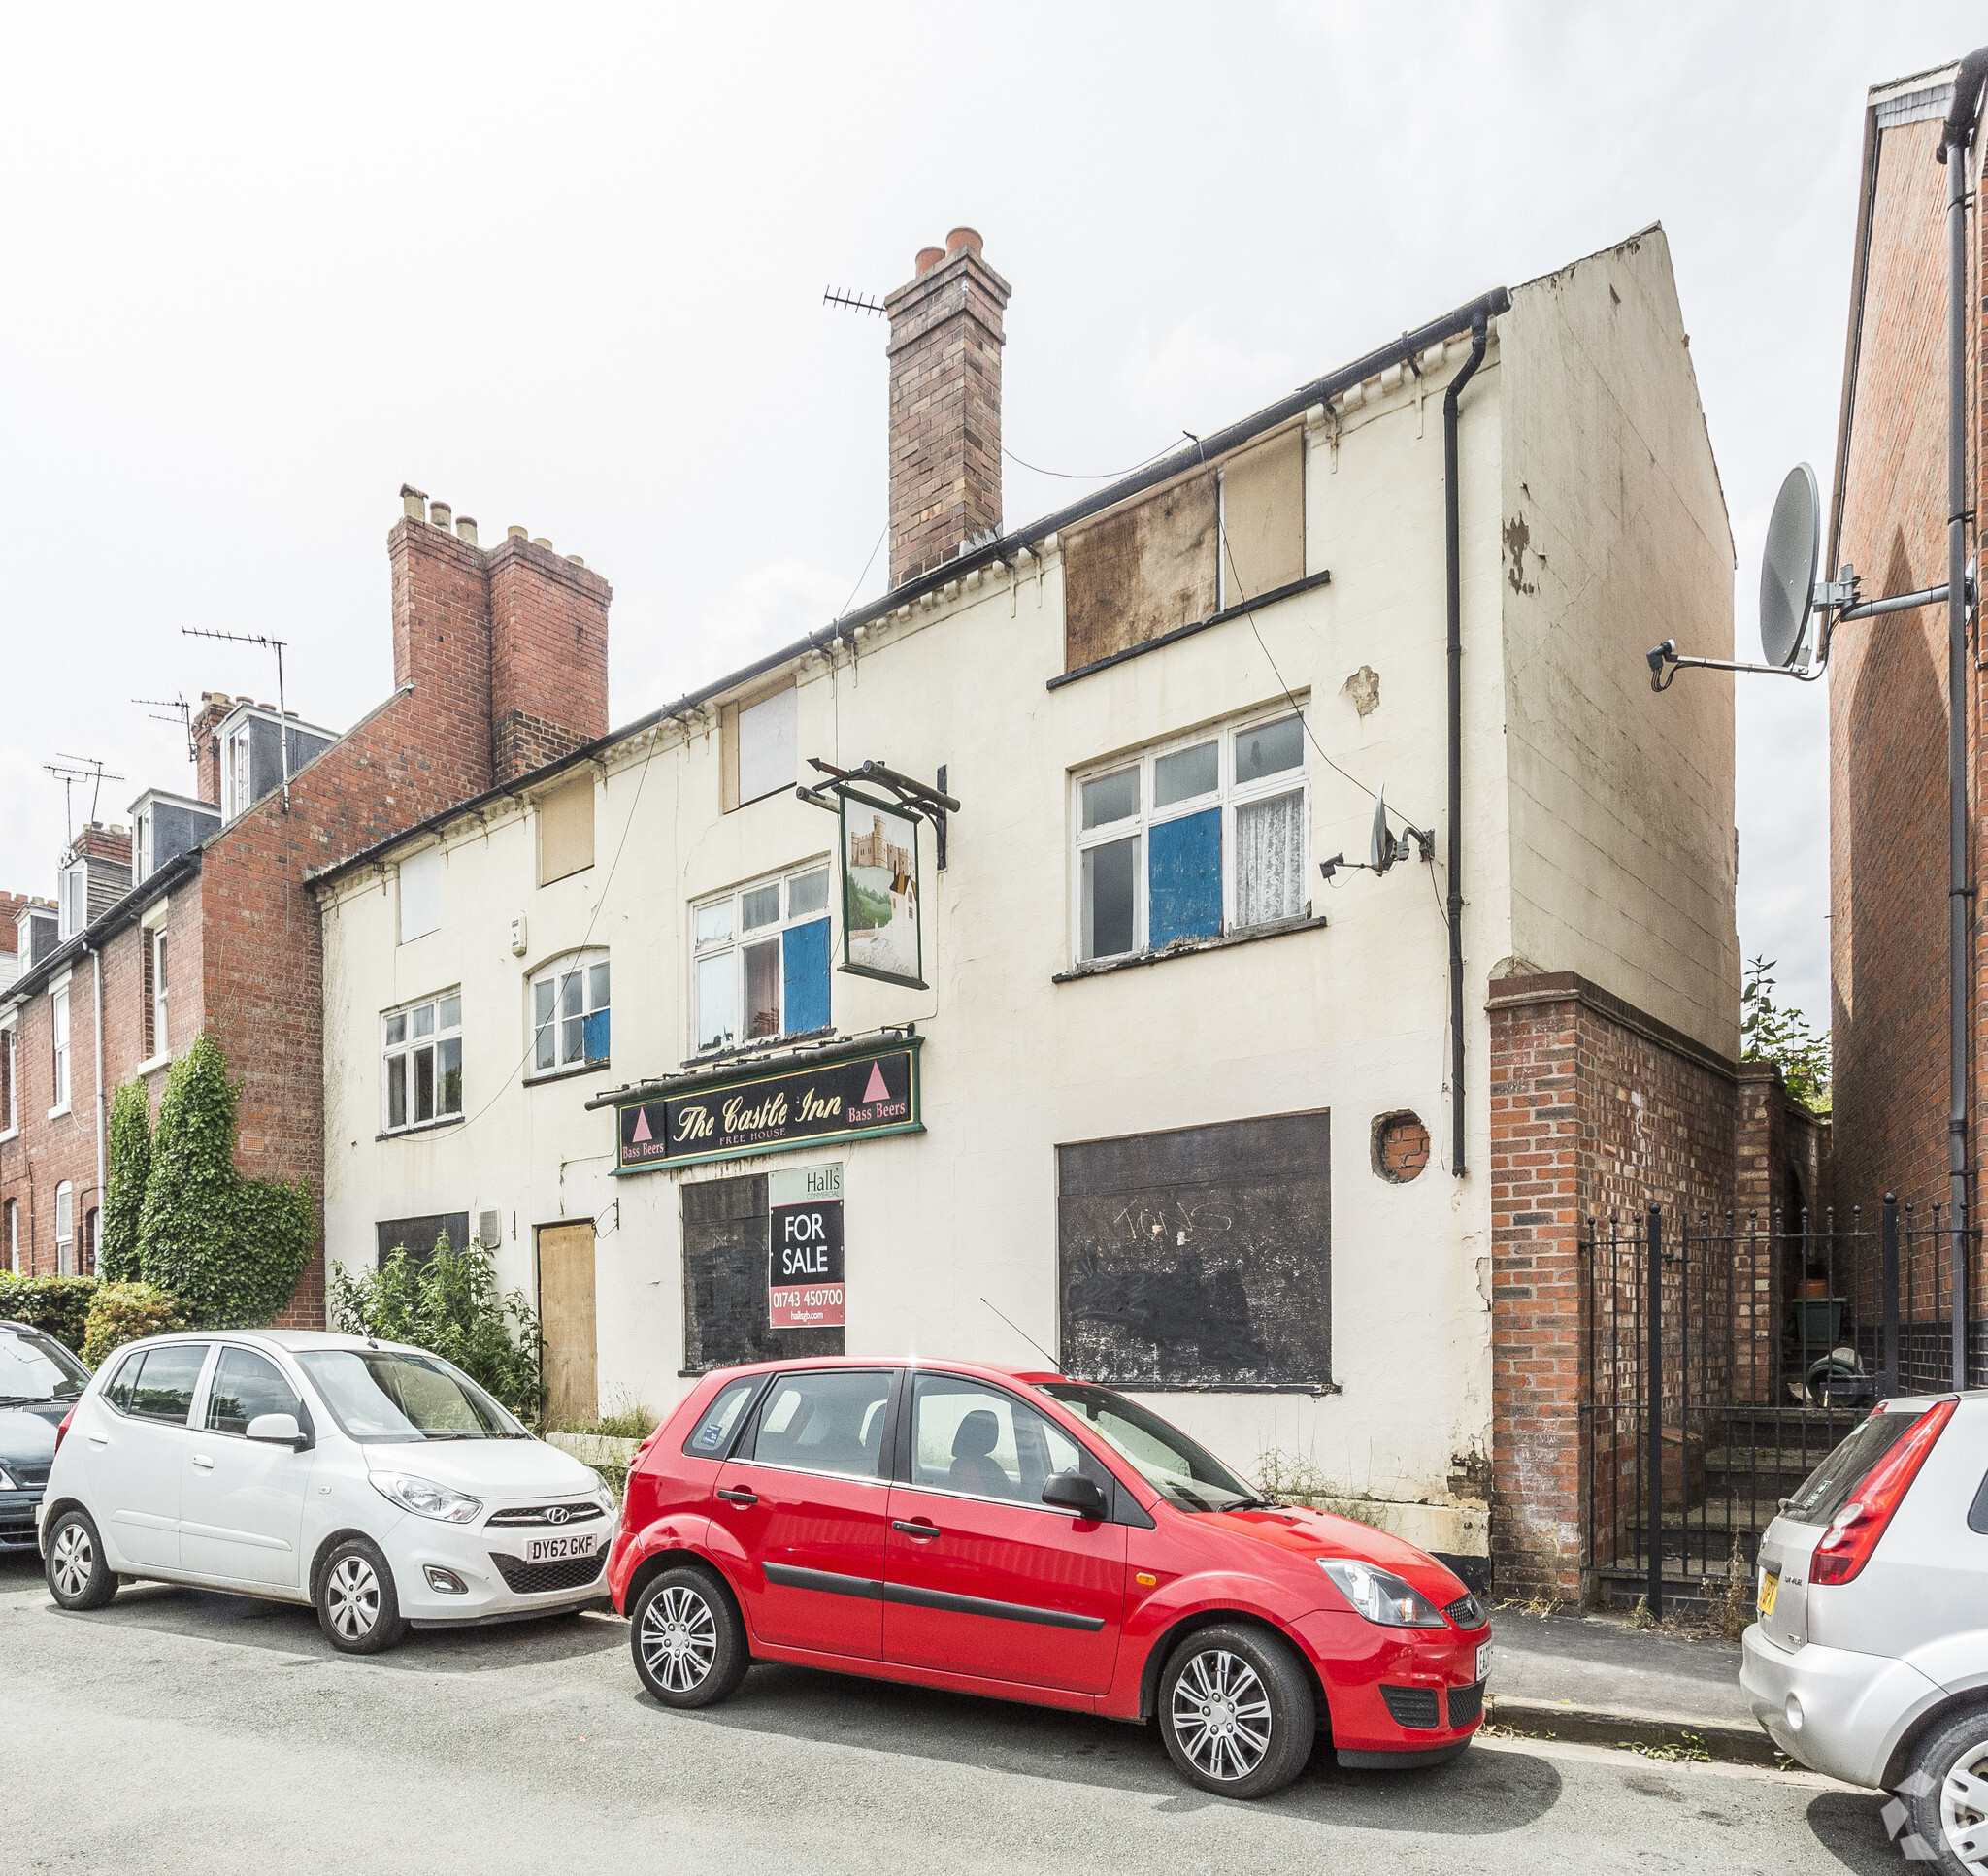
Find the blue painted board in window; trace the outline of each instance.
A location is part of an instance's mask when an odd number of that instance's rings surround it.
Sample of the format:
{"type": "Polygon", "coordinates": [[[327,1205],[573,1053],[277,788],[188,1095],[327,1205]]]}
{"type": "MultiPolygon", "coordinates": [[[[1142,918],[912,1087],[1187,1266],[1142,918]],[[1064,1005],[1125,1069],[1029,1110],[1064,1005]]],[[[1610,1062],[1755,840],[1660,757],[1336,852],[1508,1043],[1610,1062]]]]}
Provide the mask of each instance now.
{"type": "Polygon", "coordinates": [[[586,1017],[583,1026],[584,1055],[588,1062],[604,1062],[610,1060],[610,1009],[601,1009],[586,1017]]]}
{"type": "Polygon", "coordinates": [[[781,938],[785,999],[785,1027],[787,1034],[799,1034],[827,1027],[830,1021],[829,921],[825,918],[787,929],[781,938]]]}
{"type": "Polygon", "coordinates": [[[1178,938],[1219,937],[1222,923],[1221,848],[1221,809],[1212,808],[1154,826],[1148,836],[1149,898],[1148,942],[1156,950],[1178,938]]]}

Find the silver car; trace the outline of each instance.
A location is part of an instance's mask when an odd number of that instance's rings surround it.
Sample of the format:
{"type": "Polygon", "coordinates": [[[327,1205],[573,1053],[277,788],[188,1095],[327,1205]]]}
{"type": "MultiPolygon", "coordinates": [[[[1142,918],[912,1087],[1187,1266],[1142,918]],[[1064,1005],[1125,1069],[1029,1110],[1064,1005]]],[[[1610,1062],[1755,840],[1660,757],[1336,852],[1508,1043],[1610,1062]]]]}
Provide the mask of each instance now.
{"type": "Polygon", "coordinates": [[[1742,1682],[1756,1718],[1782,1750],[1814,1771],[1896,1794],[1884,1820],[1908,1856],[1954,1875],[1988,1872],[1988,1394],[1971,1393],[1884,1400],[1823,1463],[1770,1525],[1760,1543],[1756,1621],[1745,1632],[1742,1682]]]}

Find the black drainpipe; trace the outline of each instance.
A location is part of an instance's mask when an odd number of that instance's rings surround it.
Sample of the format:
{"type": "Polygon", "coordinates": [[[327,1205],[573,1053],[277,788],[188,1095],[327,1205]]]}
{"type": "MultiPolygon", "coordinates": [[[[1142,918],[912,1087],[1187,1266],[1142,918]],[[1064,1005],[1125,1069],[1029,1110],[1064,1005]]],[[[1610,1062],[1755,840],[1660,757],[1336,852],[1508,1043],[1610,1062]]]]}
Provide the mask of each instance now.
{"type": "Polygon", "coordinates": [[[1451,1170],[1460,1179],[1466,1172],[1464,964],[1461,930],[1462,778],[1461,619],[1458,424],[1460,395],[1485,356],[1488,334],[1487,314],[1480,309],[1473,319],[1471,355],[1445,390],[1443,404],[1445,469],[1445,535],[1447,569],[1447,728],[1448,732],[1447,812],[1447,915],[1449,942],[1452,1136],[1451,1170]]]}

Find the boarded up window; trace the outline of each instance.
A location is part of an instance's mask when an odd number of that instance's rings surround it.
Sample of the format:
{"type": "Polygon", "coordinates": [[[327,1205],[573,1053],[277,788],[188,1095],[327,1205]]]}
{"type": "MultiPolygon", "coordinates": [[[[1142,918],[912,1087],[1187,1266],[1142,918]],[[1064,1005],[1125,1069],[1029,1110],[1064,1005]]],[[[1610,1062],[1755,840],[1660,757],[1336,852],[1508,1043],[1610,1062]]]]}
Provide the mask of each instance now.
{"type": "Polygon", "coordinates": [[[797,746],[797,691],[790,686],[758,703],[740,708],[737,718],[738,799],[740,806],[794,786],[796,779],[797,746]]]}
{"type": "Polygon", "coordinates": [[[1303,434],[1294,428],[1229,459],[1221,469],[1222,543],[1219,605],[1225,609],[1302,579],[1306,575],[1303,434]]]}
{"type": "Polygon", "coordinates": [[[540,884],[547,884],[594,865],[594,783],[590,773],[541,799],[538,806],[540,837],[540,884]]]}
{"type": "Polygon", "coordinates": [[[1209,616],[1217,608],[1217,542],[1214,473],[1208,470],[1071,535],[1065,549],[1066,617],[1066,669],[1075,669],[1209,616]]]}
{"type": "Polygon", "coordinates": [[[693,1374],[739,1363],[844,1354],[845,1332],[841,1328],[774,1331],[771,1326],[769,1300],[769,1206],[767,1178],[762,1174],[689,1183],[682,1187],[684,1372],[693,1374]]]}
{"type": "Polygon", "coordinates": [[[402,861],[399,870],[400,938],[405,943],[438,930],[440,925],[441,874],[441,848],[433,845],[402,861]]]}
{"type": "Polygon", "coordinates": [[[1330,1382],[1330,1242],[1329,1115],[1316,1111],[1059,1147],[1059,1266],[1062,1366],[1086,1379],[1135,1390],[1322,1387],[1330,1382]]]}
{"type": "Polygon", "coordinates": [[[467,1211],[381,1221],[376,1224],[377,1263],[382,1268],[396,1249],[405,1249],[414,1267],[431,1261],[444,1234],[447,1237],[452,1251],[461,1252],[469,1239],[469,1217],[467,1211]]]}

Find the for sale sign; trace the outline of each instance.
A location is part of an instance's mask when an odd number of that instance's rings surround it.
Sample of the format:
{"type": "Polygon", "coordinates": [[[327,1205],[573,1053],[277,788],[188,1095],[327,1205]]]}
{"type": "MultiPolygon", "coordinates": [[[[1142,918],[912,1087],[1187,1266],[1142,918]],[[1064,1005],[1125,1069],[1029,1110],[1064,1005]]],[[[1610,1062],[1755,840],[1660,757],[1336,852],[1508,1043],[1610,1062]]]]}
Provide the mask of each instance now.
{"type": "Polygon", "coordinates": [[[769,1174],[770,1234],[770,1322],[773,1329],[845,1327],[844,1209],[841,1163],[769,1174]]]}

